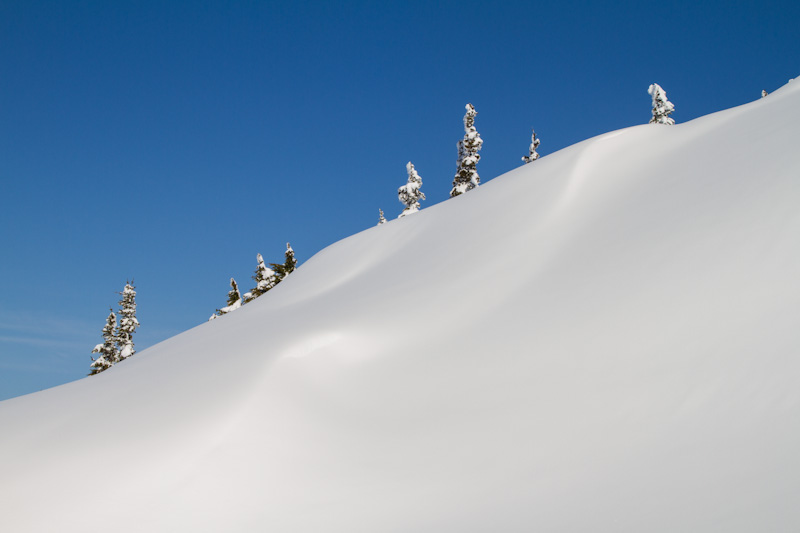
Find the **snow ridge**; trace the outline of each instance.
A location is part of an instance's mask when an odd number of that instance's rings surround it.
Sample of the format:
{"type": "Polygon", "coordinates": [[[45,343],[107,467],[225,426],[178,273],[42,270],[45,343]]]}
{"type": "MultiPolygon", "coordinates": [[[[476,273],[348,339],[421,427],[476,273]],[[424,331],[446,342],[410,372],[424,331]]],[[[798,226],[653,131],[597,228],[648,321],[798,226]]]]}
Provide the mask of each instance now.
{"type": "Polygon", "coordinates": [[[795,281],[800,267],[800,166],[793,147],[800,134],[800,91],[792,84],[752,103],[668,128],[643,125],[596,137],[513,170],[458,199],[424,209],[401,223],[376,226],[324,249],[268,293],[225,319],[204,324],[144,351],[99,376],[0,403],[0,529],[10,531],[291,531],[296,532],[455,531],[792,531],[800,528],[800,514],[791,495],[800,493],[800,394],[796,385],[800,372],[800,285],[795,281]],[[103,397],[114,398],[114,412],[102,418],[84,408],[103,397]],[[103,506],[86,507],[92,496],[114,494],[103,506]],[[742,133],[748,133],[748,151],[740,150],[742,133]]]}

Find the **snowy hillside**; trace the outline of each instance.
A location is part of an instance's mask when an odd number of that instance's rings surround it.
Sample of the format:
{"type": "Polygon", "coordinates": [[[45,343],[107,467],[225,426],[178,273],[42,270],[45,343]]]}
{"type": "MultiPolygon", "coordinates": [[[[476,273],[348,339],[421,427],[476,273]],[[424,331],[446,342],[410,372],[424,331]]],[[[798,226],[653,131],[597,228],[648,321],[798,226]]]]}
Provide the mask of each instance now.
{"type": "Polygon", "coordinates": [[[676,126],[642,125],[596,137],[508,173],[471,192],[336,243],[314,257],[262,299],[140,353],[99,376],[0,403],[0,531],[18,532],[487,532],[800,531],[800,158],[800,82],[793,82],[762,100],[676,126]]]}

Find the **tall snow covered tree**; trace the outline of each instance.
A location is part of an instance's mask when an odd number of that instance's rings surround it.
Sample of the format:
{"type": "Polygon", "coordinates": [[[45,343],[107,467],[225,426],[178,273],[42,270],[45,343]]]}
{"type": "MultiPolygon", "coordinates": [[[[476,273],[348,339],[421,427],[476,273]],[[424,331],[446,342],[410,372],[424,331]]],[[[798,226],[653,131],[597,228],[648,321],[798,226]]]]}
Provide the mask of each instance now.
{"type": "Polygon", "coordinates": [[[419,200],[425,200],[425,195],[421,192],[422,180],[412,163],[408,162],[406,167],[408,176],[407,184],[401,186],[398,190],[398,197],[400,202],[405,205],[405,208],[397,218],[401,218],[405,216],[419,211],[420,207],[419,200]]]}
{"type": "Polygon", "coordinates": [[[529,155],[521,158],[526,164],[531,163],[536,160],[540,157],[536,150],[539,146],[540,142],[534,130],[532,129],[531,143],[529,147],[529,155]]]}
{"type": "Polygon", "coordinates": [[[115,330],[117,326],[117,320],[113,310],[111,310],[106,323],[102,330],[103,343],[96,345],[92,352],[100,355],[96,359],[92,357],[92,362],[90,365],[91,371],[89,375],[95,375],[107,369],[120,360],[120,354],[116,344],[115,330]]]}
{"type": "Polygon", "coordinates": [[[457,171],[453,183],[453,188],[450,193],[451,198],[457,196],[475,188],[480,185],[480,178],[476,169],[476,165],[480,158],[478,152],[481,148],[483,142],[474,125],[474,120],[477,112],[470,102],[465,106],[466,112],[464,120],[465,137],[457,143],[458,152],[457,171]]]}
{"type": "Polygon", "coordinates": [[[256,283],[256,286],[249,292],[245,294],[244,301],[247,302],[260,296],[268,291],[276,285],[279,281],[278,277],[274,271],[268,267],[267,267],[260,252],[257,256],[257,267],[252,278],[256,283]]]}
{"type": "Polygon", "coordinates": [[[762,89],[762,93],[761,97],[763,98],[767,96],[768,94],[768,92],[767,91],[762,89]]]}
{"type": "Polygon", "coordinates": [[[132,337],[133,334],[140,324],[136,316],[136,304],[135,300],[136,292],[132,282],[127,282],[125,287],[121,293],[119,293],[122,297],[119,303],[120,308],[119,312],[120,320],[116,335],[120,353],[120,360],[126,359],[135,353],[132,337]]]}
{"type": "Polygon", "coordinates": [[[379,221],[378,225],[381,225],[386,223],[387,222],[385,218],[384,213],[381,208],[380,210],[379,208],[379,221]]]}
{"type": "Polygon", "coordinates": [[[650,84],[648,91],[652,98],[652,117],[649,123],[672,125],[676,123],[673,119],[668,116],[674,112],[674,105],[668,101],[665,91],[657,84],[650,84]]]}
{"type": "Polygon", "coordinates": [[[230,283],[231,289],[228,293],[227,306],[216,310],[216,313],[209,318],[209,321],[240,308],[242,304],[242,298],[237,284],[233,278],[231,278],[230,283]]]}

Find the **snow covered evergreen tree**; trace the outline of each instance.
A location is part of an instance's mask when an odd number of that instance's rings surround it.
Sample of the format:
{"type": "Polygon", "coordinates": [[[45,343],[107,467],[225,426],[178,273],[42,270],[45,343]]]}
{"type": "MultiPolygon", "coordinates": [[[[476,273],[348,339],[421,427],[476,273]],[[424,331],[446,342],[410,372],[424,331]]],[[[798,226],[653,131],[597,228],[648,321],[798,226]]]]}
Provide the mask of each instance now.
{"type": "Polygon", "coordinates": [[[676,123],[673,119],[668,116],[674,112],[674,105],[668,101],[665,91],[657,84],[651,84],[648,89],[648,94],[650,94],[652,98],[652,117],[649,123],[672,125],[676,123]]]}
{"type": "Polygon", "coordinates": [[[243,302],[238,286],[233,277],[230,282],[231,289],[228,293],[227,306],[216,310],[216,313],[209,318],[209,321],[240,308],[243,302]]]}
{"type": "Polygon", "coordinates": [[[96,345],[92,352],[100,355],[96,359],[92,357],[92,362],[90,365],[91,371],[89,375],[95,375],[107,369],[120,360],[119,350],[116,345],[116,339],[115,330],[117,326],[117,319],[112,309],[107,319],[106,325],[102,328],[103,343],[96,345]]]}
{"type": "Polygon", "coordinates": [[[767,96],[768,94],[768,92],[767,91],[762,89],[762,93],[761,97],[763,98],[767,96]]]}
{"type": "Polygon", "coordinates": [[[240,303],[242,299],[238,286],[233,277],[230,281],[231,289],[228,294],[227,305],[228,308],[240,303]]]}
{"type": "Polygon", "coordinates": [[[536,160],[540,157],[536,150],[539,146],[540,142],[534,130],[532,129],[531,143],[529,147],[529,155],[521,158],[526,164],[531,163],[536,160]]]}
{"type": "Polygon", "coordinates": [[[297,262],[294,252],[290,244],[287,241],[287,250],[285,251],[284,274],[285,276],[295,271],[297,267],[297,262]]]}
{"type": "Polygon", "coordinates": [[[381,208],[380,210],[379,208],[379,221],[378,225],[381,225],[386,223],[387,222],[385,218],[384,213],[381,208]]]}
{"type": "Polygon", "coordinates": [[[297,263],[294,252],[290,244],[287,241],[287,248],[285,254],[285,260],[283,264],[271,263],[271,266],[278,276],[278,281],[281,281],[296,269],[297,263]]]}
{"type": "Polygon", "coordinates": [[[419,211],[420,207],[419,200],[425,200],[425,195],[421,192],[422,180],[412,163],[408,162],[406,167],[408,176],[407,184],[401,186],[398,190],[398,197],[400,202],[405,205],[405,208],[397,218],[401,218],[405,216],[419,211]]]}
{"type": "Polygon", "coordinates": [[[458,142],[457,146],[458,152],[457,171],[453,183],[453,188],[450,193],[451,198],[457,196],[475,188],[480,185],[480,178],[476,169],[476,165],[480,158],[478,152],[481,148],[483,142],[474,125],[474,120],[477,112],[470,102],[465,106],[466,112],[464,119],[464,124],[465,134],[463,139],[458,142]]]}
{"type": "MultiPolygon", "coordinates": [[[[276,263],[272,263],[267,267],[261,254],[257,254],[258,265],[253,278],[256,283],[256,287],[244,294],[243,303],[247,303],[264,294],[273,288],[289,274],[296,269],[297,262],[291,245],[287,242],[287,249],[285,253],[285,260],[283,264],[276,263]]],[[[213,315],[211,319],[215,318],[218,315],[213,315]]]]}
{"type": "Polygon", "coordinates": [[[136,304],[135,300],[136,292],[132,282],[127,282],[125,287],[120,294],[123,298],[118,302],[120,307],[119,314],[120,318],[119,325],[117,329],[116,338],[120,352],[120,360],[126,359],[135,353],[132,337],[133,334],[140,324],[136,316],[136,304]]]}
{"type": "Polygon", "coordinates": [[[249,292],[245,294],[244,302],[247,302],[260,296],[274,287],[279,281],[278,277],[274,271],[268,267],[267,267],[260,252],[257,256],[257,267],[252,278],[256,283],[256,286],[249,292]]]}

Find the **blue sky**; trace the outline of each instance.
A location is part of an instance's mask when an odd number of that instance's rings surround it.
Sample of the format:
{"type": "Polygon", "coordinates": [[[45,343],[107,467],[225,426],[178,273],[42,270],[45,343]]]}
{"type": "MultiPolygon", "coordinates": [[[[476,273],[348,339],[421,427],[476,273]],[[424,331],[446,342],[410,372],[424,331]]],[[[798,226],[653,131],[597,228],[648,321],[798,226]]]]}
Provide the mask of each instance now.
{"type": "Polygon", "coordinates": [[[485,141],[478,169],[484,182],[518,166],[527,152],[531,126],[540,134],[542,156],[589,137],[649,120],[648,84],[661,83],[674,105],[677,123],[750,101],[800,75],[800,4],[796,2],[377,2],[48,2],[4,0],[0,10],[0,400],[82,378],[108,312],[128,277],[136,280],[141,327],[134,338],[140,350],[205,321],[225,300],[231,275],[248,289],[258,251],[269,261],[281,262],[286,241],[291,241],[301,263],[326,246],[376,224],[379,207],[392,219],[401,211],[395,190],[406,181],[405,162],[412,160],[423,179],[424,208],[447,199],[455,169],[456,141],[462,137],[464,105],[470,101],[479,110],[475,125],[485,141]]]}

